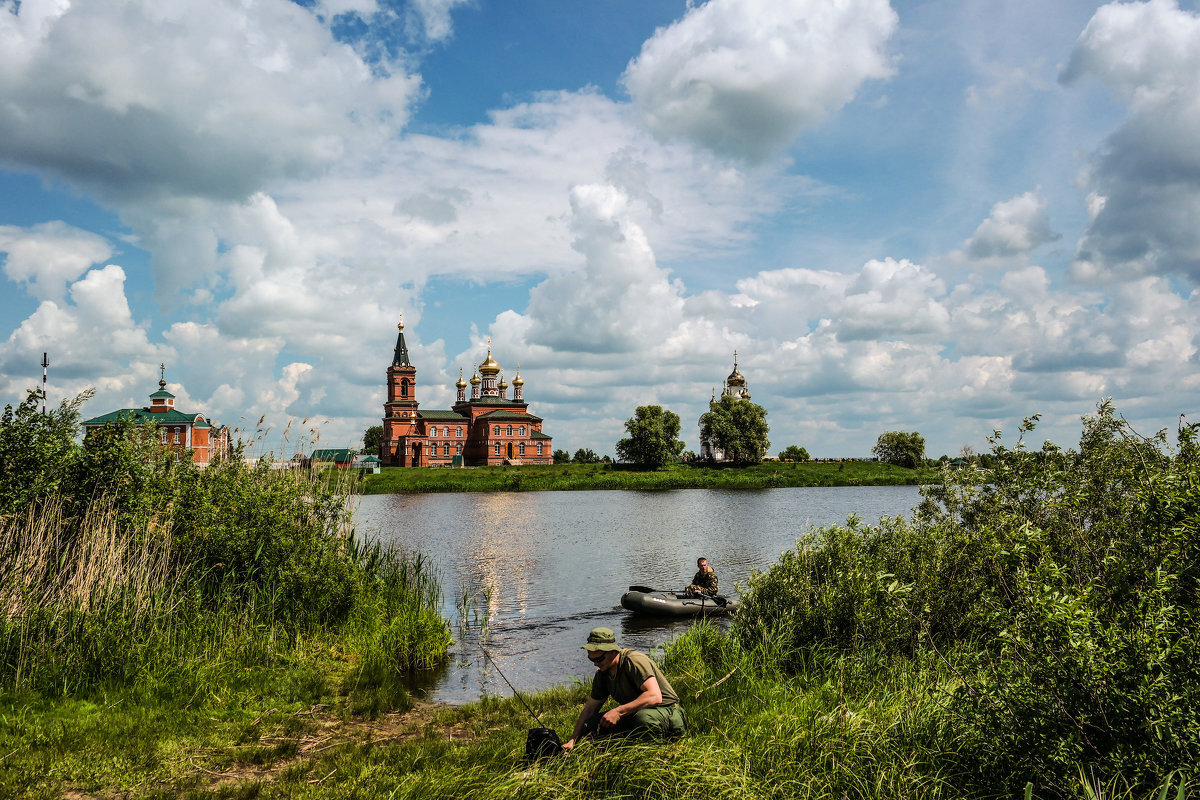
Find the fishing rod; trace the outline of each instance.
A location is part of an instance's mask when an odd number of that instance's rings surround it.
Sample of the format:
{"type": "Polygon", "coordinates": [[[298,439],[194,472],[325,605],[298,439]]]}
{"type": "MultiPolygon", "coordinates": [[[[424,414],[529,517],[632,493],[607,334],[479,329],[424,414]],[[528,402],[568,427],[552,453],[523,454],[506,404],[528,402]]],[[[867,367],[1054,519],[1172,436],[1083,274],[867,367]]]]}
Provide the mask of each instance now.
{"type": "Polygon", "coordinates": [[[486,647],[481,638],[479,641],[480,650],[487,660],[513,692],[517,698],[540,726],[545,727],[541,720],[511,682],[507,678],[503,673],[487,651],[486,647]]]}
{"type": "Polygon", "coordinates": [[[525,756],[524,761],[527,765],[535,763],[545,758],[559,755],[563,752],[561,741],[554,730],[546,727],[521,694],[503,673],[487,651],[481,638],[479,642],[480,649],[483,655],[513,692],[540,727],[528,731],[527,735],[525,756]]]}

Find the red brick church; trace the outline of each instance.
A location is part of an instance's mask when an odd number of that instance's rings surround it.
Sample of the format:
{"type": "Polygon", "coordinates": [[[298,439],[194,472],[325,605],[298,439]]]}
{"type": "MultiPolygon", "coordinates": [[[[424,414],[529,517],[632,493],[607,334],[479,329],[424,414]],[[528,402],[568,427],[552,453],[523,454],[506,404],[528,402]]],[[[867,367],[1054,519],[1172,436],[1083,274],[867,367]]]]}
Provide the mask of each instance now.
{"type": "Polygon", "coordinates": [[[387,372],[388,397],[384,405],[383,436],[379,457],[386,466],[476,466],[510,464],[549,464],[553,462],[552,438],[542,432],[542,419],[531,414],[523,397],[523,382],[518,369],[512,382],[513,396],[510,400],[502,368],[492,357],[490,339],[486,360],[478,365],[470,380],[471,394],[466,396],[467,383],[461,374],[456,384],[457,400],[450,410],[419,409],[416,368],[411,364],[401,320],[392,363],[387,372]]]}

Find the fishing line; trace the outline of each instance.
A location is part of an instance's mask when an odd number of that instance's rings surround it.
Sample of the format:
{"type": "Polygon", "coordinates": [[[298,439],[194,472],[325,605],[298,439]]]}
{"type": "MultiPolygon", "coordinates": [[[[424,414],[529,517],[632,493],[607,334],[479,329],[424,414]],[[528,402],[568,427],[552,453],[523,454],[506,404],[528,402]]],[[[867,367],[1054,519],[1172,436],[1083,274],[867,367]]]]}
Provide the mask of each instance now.
{"type": "Polygon", "coordinates": [[[517,698],[540,726],[545,727],[540,719],[513,684],[506,677],[494,660],[487,651],[486,647],[481,638],[478,641],[480,650],[483,655],[513,692],[517,698]]]}

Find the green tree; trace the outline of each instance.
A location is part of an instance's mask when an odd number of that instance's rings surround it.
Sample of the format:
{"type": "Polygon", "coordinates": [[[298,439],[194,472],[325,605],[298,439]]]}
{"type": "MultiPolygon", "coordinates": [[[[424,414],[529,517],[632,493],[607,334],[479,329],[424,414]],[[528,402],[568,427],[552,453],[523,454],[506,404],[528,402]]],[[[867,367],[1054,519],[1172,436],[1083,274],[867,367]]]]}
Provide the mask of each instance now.
{"type": "Polygon", "coordinates": [[[380,446],[382,442],[384,433],[382,425],[374,425],[368,427],[363,434],[363,453],[378,456],[380,453],[380,446]]]}
{"type": "Polygon", "coordinates": [[[575,453],[573,459],[575,463],[585,464],[600,463],[601,459],[594,451],[589,448],[580,448],[575,453]]]}
{"type": "Polygon", "coordinates": [[[571,460],[571,456],[569,452],[563,449],[557,449],[553,451],[553,463],[558,464],[569,463],[571,460]]]}
{"type": "Polygon", "coordinates": [[[881,461],[895,465],[914,469],[919,467],[923,464],[925,456],[925,439],[917,432],[906,433],[901,431],[889,431],[880,434],[872,451],[881,461]]]}
{"type": "Polygon", "coordinates": [[[766,421],[767,412],[764,408],[747,400],[737,399],[729,395],[723,395],[718,402],[710,403],[710,411],[701,416],[701,438],[720,450],[737,465],[749,465],[762,461],[770,444],[768,437],[769,428],[766,421]]]}
{"type": "Polygon", "coordinates": [[[50,410],[44,415],[40,413],[39,406],[43,399],[41,390],[35,389],[28,392],[25,400],[16,407],[7,404],[0,419],[0,516],[20,510],[30,501],[48,496],[73,474],[74,464],[79,456],[79,448],[75,441],[80,416],[79,409],[92,394],[90,390],[71,400],[64,400],[57,409],[50,410]]]}
{"type": "Polygon", "coordinates": [[[634,416],[625,422],[625,428],[629,436],[617,442],[616,449],[618,457],[643,469],[656,469],[671,461],[677,460],[685,445],[677,439],[680,431],[680,419],[678,415],[657,405],[638,406],[634,416]]]}
{"type": "Polygon", "coordinates": [[[806,449],[797,445],[790,445],[779,453],[779,459],[786,461],[800,462],[809,460],[810,456],[806,449]]]}

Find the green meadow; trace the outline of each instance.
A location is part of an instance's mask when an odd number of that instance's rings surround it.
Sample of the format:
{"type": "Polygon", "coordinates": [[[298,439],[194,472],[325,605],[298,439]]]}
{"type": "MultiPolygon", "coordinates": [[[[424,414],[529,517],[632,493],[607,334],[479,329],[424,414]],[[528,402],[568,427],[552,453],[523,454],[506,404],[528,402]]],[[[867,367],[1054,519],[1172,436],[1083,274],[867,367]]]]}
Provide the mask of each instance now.
{"type": "Polygon", "coordinates": [[[364,475],[355,490],[365,494],[455,492],[527,491],[712,489],[749,489],[795,487],[908,485],[929,483],[937,479],[938,469],[933,467],[915,470],[877,462],[853,461],[821,462],[780,462],[776,461],[745,467],[674,464],[655,470],[642,471],[621,465],[603,464],[573,464],[506,466],[467,468],[383,468],[379,475],[364,475]]]}

